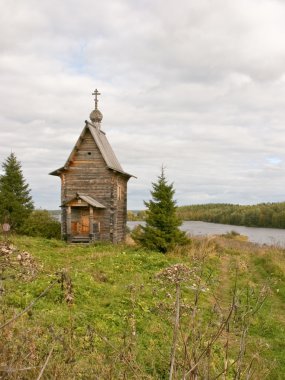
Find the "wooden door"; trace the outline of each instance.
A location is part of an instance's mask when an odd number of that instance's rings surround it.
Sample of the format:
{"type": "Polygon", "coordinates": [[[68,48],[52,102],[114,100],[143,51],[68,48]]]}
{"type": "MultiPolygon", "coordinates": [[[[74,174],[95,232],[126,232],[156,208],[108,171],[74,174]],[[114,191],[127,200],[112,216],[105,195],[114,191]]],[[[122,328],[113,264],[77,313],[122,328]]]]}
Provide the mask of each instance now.
{"type": "Polygon", "coordinates": [[[73,235],[77,235],[79,232],[79,223],[76,221],[71,221],[71,234],[73,235]]]}
{"type": "Polygon", "coordinates": [[[89,215],[87,215],[84,213],[82,213],[81,216],[81,234],[84,235],[88,235],[90,230],[89,225],[89,215]]]}

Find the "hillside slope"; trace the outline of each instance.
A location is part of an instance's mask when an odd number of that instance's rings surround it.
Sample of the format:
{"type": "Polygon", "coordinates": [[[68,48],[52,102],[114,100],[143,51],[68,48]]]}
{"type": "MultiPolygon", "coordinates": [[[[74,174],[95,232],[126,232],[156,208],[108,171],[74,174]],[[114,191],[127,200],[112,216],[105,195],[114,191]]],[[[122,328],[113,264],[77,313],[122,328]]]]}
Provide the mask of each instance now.
{"type": "Polygon", "coordinates": [[[208,374],[210,378],[242,379],[246,377],[256,379],[282,379],[285,371],[285,360],[282,350],[285,339],[285,266],[284,251],[273,247],[260,247],[231,238],[216,237],[206,240],[193,240],[188,247],[168,255],[145,251],[134,246],[112,245],[82,246],[66,245],[65,242],[13,236],[10,242],[0,242],[1,285],[0,346],[0,379],[35,379],[43,369],[43,378],[66,379],[169,379],[170,353],[175,360],[173,378],[202,378],[208,374]],[[172,339],[175,332],[174,314],[177,309],[177,283],[181,291],[180,304],[180,323],[176,341],[172,339]],[[26,313],[13,320],[17,315],[27,307],[26,313]]]}

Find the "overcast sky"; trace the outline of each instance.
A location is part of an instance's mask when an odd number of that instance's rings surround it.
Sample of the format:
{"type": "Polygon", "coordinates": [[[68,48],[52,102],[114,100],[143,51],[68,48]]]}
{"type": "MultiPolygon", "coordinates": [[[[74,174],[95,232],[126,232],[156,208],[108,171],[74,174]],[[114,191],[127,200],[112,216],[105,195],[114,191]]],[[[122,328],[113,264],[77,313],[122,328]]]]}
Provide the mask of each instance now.
{"type": "Polygon", "coordinates": [[[129,181],[128,209],[141,209],[150,196],[151,182],[155,181],[163,163],[169,181],[174,183],[178,205],[215,202],[246,203],[285,201],[285,2],[281,0],[107,0],[103,1],[89,0],[0,0],[0,79],[0,163],[13,151],[22,164],[24,175],[30,185],[36,206],[53,210],[60,205],[60,179],[47,174],[65,163],[94,105],[92,93],[97,87],[101,92],[99,107],[104,116],[102,126],[124,170],[137,176],[129,181]]]}

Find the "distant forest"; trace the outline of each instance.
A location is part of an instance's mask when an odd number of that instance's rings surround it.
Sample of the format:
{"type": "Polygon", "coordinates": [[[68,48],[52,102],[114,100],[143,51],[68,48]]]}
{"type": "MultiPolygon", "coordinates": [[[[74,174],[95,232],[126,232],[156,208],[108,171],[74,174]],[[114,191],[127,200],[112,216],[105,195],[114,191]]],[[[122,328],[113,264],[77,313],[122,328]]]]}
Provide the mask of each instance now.
{"type": "Polygon", "coordinates": [[[285,202],[279,203],[263,203],[255,205],[245,205],[247,206],[228,204],[210,204],[186,206],[178,207],[177,213],[182,220],[202,221],[209,222],[244,226],[257,227],[262,227],[285,228],[285,202]]]}
{"type": "MultiPolygon", "coordinates": [[[[177,208],[177,214],[182,220],[193,221],[202,221],[216,223],[235,225],[254,227],[260,227],[285,228],[285,202],[278,203],[263,203],[255,205],[245,205],[247,206],[230,204],[207,204],[201,205],[181,206],[177,208]]],[[[143,220],[145,211],[136,212],[128,211],[128,220],[143,220]]]]}

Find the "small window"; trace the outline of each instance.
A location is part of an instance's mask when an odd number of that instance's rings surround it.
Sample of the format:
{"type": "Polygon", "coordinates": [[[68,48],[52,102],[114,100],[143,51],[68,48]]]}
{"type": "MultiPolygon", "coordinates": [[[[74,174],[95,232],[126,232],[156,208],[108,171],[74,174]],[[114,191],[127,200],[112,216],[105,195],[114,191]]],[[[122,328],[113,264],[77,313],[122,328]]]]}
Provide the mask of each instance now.
{"type": "Polygon", "coordinates": [[[88,155],[91,155],[91,152],[88,152],[88,155]]]}
{"type": "Polygon", "coordinates": [[[118,200],[122,200],[122,189],[121,185],[118,185],[117,190],[117,196],[118,200]]]}

